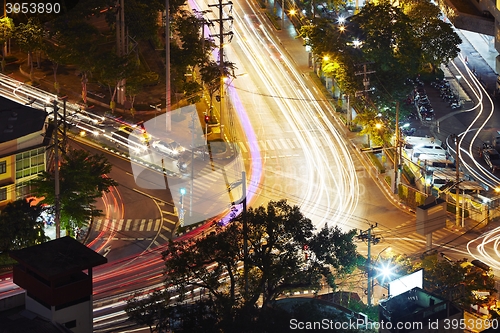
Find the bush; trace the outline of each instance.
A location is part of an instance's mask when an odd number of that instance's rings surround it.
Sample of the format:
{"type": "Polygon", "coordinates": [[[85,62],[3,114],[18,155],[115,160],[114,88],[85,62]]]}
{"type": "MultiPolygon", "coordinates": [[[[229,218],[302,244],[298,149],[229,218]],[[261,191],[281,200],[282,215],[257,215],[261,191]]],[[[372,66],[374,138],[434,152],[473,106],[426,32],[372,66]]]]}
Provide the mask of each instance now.
{"type": "Polygon", "coordinates": [[[413,173],[406,164],[405,166],[404,164],[402,172],[404,177],[407,179],[410,184],[414,185],[415,183],[415,177],[413,173]]]}
{"type": "Polygon", "coordinates": [[[375,154],[370,152],[368,155],[372,162],[374,166],[378,168],[379,173],[385,173],[385,169],[381,162],[377,157],[375,154]]]}

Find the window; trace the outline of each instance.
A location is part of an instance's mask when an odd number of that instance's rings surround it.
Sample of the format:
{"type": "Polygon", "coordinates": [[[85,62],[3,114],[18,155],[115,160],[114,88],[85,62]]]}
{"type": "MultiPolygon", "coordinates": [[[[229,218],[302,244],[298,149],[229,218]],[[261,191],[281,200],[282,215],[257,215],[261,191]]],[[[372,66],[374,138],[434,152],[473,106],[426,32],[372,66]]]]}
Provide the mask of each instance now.
{"type": "Polygon", "coordinates": [[[0,174],[6,173],[6,161],[1,161],[0,164],[0,174]]]}
{"type": "Polygon", "coordinates": [[[26,182],[23,182],[16,184],[16,200],[21,199],[28,197],[32,195],[32,191],[31,186],[29,181],[24,181],[26,182]]]}
{"type": "Polygon", "coordinates": [[[5,187],[1,188],[0,189],[0,201],[4,201],[7,200],[7,188],[5,187]]]}
{"type": "Polygon", "coordinates": [[[39,148],[27,152],[21,153],[16,155],[16,179],[27,177],[38,174],[40,172],[45,170],[45,148],[39,148]]]}

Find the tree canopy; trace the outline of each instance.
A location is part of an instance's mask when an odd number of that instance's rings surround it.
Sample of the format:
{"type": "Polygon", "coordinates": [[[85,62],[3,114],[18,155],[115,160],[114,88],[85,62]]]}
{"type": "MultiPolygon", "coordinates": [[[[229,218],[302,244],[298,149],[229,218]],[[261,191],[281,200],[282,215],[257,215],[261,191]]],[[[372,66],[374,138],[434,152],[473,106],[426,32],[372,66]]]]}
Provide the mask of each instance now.
{"type": "MultiPolygon", "coordinates": [[[[248,227],[248,256],[246,262],[248,276],[246,280],[243,266],[245,261],[243,245],[243,215],[236,217],[228,226],[220,228],[199,239],[170,242],[163,254],[166,266],[165,283],[168,293],[164,296],[170,299],[169,315],[174,317],[182,312],[192,313],[189,321],[184,320],[185,324],[200,329],[205,322],[210,322],[215,329],[231,332],[241,332],[246,326],[250,332],[253,326],[263,324],[258,320],[267,320],[278,297],[288,292],[305,289],[319,290],[324,279],[335,289],[335,277],[352,272],[356,265],[357,259],[356,247],[353,242],[355,231],[344,233],[339,228],[325,226],[317,232],[309,219],[302,214],[297,206],[289,206],[285,200],[269,202],[266,207],[250,208],[245,216],[248,227]],[[191,291],[196,290],[203,294],[198,305],[186,306],[184,302],[191,291]],[[192,309],[198,306],[208,313],[201,317],[192,309]],[[181,295],[177,299],[172,295],[181,295]]],[[[137,300],[130,303],[129,314],[139,311],[144,311],[146,307],[137,300]]]]}
{"type": "Polygon", "coordinates": [[[16,250],[42,243],[48,240],[44,232],[44,223],[40,216],[42,209],[41,205],[31,205],[31,202],[25,199],[19,199],[6,205],[0,213],[0,252],[7,252],[12,250],[16,250]]]}
{"type": "Polygon", "coordinates": [[[409,88],[404,84],[406,80],[424,72],[435,73],[441,64],[445,63],[458,56],[461,40],[450,24],[443,21],[438,7],[431,2],[410,0],[396,2],[382,1],[368,3],[355,15],[342,22],[333,24],[330,20],[318,19],[314,25],[306,25],[301,28],[301,35],[312,49],[313,53],[321,59],[323,71],[326,75],[334,77],[342,90],[352,96],[357,92],[365,90],[363,75],[354,75],[363,71],[359,64],[367,64],[367,70],[373,72],[368,76],[370,91],[369,95],[378,108],[393,107],[394,102],[403,100],[409,92],[409,88]]]}
{"type": "MultiPolygon", "coordinates": [[[[91,155],[88,151],[74,149],[63,155],[59,173],[60,177],[61,229],[66,229],[71,235],[75,228],[79,228],[88,223],[91,218],[100,215],[101,211],[97,209],[95,205],[96,199],[101,197],[103,192],[109,192],[109,188],[118,184],[106,175],[111,172],[112,166],[102,154],[98,155],[91,155]]],[[[38,178],[33,181],[34,193],[37,197],[44,198],[40,203],[49,205],[52,210],[55,202],[55,186],[54,173],[45,171],[39,174],[38,178]]]]}

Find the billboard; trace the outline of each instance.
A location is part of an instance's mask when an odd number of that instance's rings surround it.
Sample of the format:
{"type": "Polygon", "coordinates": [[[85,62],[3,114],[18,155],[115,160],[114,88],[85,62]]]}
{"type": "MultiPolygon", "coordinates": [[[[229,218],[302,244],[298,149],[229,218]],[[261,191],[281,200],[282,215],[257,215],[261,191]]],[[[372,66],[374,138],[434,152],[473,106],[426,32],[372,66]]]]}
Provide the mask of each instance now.
{"type": "Polygon", "coordinates": [[[413,273],[394,280],[388,283],[388,289],[389,297],[393,297],[401,294],[416,287],[423,288],[423,268],[413,273]]]}

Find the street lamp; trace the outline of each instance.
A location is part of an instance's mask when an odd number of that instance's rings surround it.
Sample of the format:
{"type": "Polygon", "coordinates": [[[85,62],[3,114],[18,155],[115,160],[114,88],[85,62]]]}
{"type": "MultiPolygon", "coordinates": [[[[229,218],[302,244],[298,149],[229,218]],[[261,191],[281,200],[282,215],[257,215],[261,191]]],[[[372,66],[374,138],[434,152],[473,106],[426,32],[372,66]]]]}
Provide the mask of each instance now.
{"type": "Polygon", "coordinates": [[[391,260],[385,262],[380,265],[377,265],[378,262],[382,253],[383,253],[387,250],[390,251],[393,249],[389,246],[380,251],[374,262],[376,264],[368,268],[372,271],[377,271],[377,275],[369,274],[372,275],[370,283],[371,283],[371,291],[369,295],[368,294],[369,300],[369,304],[372,304],[371,300],[373,293],[375,284],[373,280],[381,278],[381,284],[390,279],[394,274],[393,269],[394,271],[394,267],[391,260]]]}

